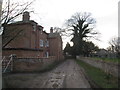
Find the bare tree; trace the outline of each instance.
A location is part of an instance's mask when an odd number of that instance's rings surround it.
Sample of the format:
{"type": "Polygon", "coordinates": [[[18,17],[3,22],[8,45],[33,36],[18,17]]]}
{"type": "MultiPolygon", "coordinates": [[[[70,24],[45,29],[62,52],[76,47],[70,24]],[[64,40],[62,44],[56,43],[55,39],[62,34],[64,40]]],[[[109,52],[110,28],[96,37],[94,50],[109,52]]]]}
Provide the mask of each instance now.
{"type": "Polygon", "coordinates": [[[78,13],[74,14],[71,18],[67,20],[66,25],[67,23],[68,29],[67,28],[68,32],[70,32],[73,37],[71,40],[74,44],[73,48],[74,46],[74,51],[76,51],[75,55],[83,54],[82,53],[82,47],[83,39],[87,39],[88,37],[90,38],[93,37],[94,39],[96,34],[97,36],[98,32],[94,31],[94,29],[96,25],[96,20],[95,19],[91,17],[91,13],[83,12],[85,13],[78,13]]]}
{"type": "Polygon", "coordinates": [[[0,22],[2,23],[3,30],[2,28],[3,31],[1,31],[2,33],[2,46],[3,48],[18,36],[22,31],[23,30],[16,30],[16,28],[14,28],[11,30],[7,28],[7,25],[11,23],[23,14],[23,12],[27,11],[27,10],[31,11],[29,9],[31,5],[35,0],[29,2],[21,3],[15,3],[11,1],[13,0],[7,0],[4,6],[3,5],[1,20],[0,22]],[[17,33],[12,35],[12,33],[15,33],[15,32],[17,33]]]}
{"type": "Polygon", "coordinates": [[[1,18],[2,16],[1,21],[3,25],[4,25],[9,23],[13,21],[17,18],[22,14],[24,13],[22,12],[26,12],[24,11],[29,10],[29,8],[31,5],[35,0],[31,1],[32,2],[20,3],[15,3],[10,0],[7,0],[4,6],[3,5],[2,14],[1,18]]]}
{"type": "Polygon", "coordinates": [[[81,39],[91,37],[95,38],[92,36],[98,34],[98,32],[94,31],[94,29],[96,25],[96,20],[95,19],[91,17],[91,13],[84,12],[82,13],[76,13],[69,19],[68,19],[66,23],[68,27],[68,31],[72,31],[71,34],[71,35],[78,34],[81,39]]]}
{"type": "Polygon", "coordinates": [[[57,33],[61,35],[59,36],[66,36],[67,34],[66,30],[62,28],[58,27],[54,27],[53,30],[54,33],[57,33]]]}
{"type": "Polygon", "coordinates": [[[110,52],[115,53],[118,55],[116,56],[120,58],[120,37],[115,37],[113,38],[109,41],[109,43],[110,45],[108,49],[110,52]]]}

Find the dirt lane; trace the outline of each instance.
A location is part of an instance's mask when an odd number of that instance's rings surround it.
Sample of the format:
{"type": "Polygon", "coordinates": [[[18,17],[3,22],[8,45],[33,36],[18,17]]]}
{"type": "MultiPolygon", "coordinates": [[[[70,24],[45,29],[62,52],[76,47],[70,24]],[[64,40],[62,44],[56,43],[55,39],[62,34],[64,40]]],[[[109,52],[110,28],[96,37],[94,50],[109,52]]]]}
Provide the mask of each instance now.
{"type": "Polygon", "coordinates": [[[8,83],[10,84],[14,84],[13,87],[15,84],[15,87],[22,88],[90,88],[90,86],[88,82],[85,78],[80,67],[78,65],[74,60],[66,60],[66,61],[53,70],[45,73],[39,74],[22,74],[10,75],[6,78],[10,80],[9,81],[8,83]],[[12,83],[11,82],[12,80],[12,83]]]}
{"type": "Polygon", "coordinates": [[[90,86],[88,82],[85,78],[82,72],[80,67],[78,65],[74,60],[67,60],[67,61],[55,69],[54,71],[58,71],[61,72],[65,74],[65,78],[64,85],[65,83],[64,87],[67,88],[90,88],[90,86]]]}

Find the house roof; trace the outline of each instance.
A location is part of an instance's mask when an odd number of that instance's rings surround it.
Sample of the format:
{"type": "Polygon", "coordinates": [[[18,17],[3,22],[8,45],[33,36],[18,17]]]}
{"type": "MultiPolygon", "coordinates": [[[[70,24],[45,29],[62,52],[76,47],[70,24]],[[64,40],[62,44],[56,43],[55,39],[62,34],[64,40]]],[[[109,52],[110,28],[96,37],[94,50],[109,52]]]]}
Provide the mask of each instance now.
{"type": "Polygon", "coordinates": [[[108,51],[104,49],[99,49],[101,50],[97,52],[97,54],[102,55],[109,53],[108,52],[108,51]]]}
{"type": "Polygon", "coordinates": [[[49,33],[49,36],[47,37],[51,38],[60,37],[59,33],[49,33]]]}
{"type": "Polygon", "coordinates": [[[9,25],[13,25],[26,24],[39,24],[37,23],[33,20],[28,20],[30,21],[18,21],[13,23],[7,24],[9,25]]]}
{"type": "MultiPolygon", "coordinates": [[[[40,25],[38,25],[38,23],[33,20],[28,20],[30,21],[18,21],[13,23],[7,24],[10,25],[15,25],[28,24],[34,25],[35,23],[38,27],[38,29],[39,27],[41,31],[41,27],[43,30],[44,27],[40,25]]],[[[47,33],[46,31],[42,31],[49,36],[47,37],[49,38],[53,38],[60,37],[60,34],[58,33],[47,33]]]]}
{"type": "Polygon", "coordinates": [[[9,25],[17,25],[26,24],[37,25],[37,26],[39,29],[40,30],[44,28],[43,26],[39,25],[38,24],[38,23],[33,20],[28,20],[30,21],[20,21],[8,24],[9,25]]]}

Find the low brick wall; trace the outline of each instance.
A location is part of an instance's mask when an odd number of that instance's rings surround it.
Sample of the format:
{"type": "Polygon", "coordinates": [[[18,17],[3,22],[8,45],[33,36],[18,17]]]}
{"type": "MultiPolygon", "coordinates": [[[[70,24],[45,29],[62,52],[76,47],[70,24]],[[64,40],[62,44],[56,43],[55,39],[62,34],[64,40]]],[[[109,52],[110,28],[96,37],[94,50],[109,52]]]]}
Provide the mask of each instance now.
{"type": "Polygon", "coordinates": [[[30,72],[33,71],[31,72],[35,71],[39,71],[43,69],[47,66],[51,64],[56,60],[54,56],[52,56],[48,58],[26,58],[14,57],[13,60],[13,72],[30,72]]]}
{"type": "Polygon", "coordinates": [[[79,57],[78,55],[77,59],[78,59],[93,66],[97,68],[99,68],[107,73],[108,73],[116,77],[120,77],[120,76],[118,72],[119,69],[118,69],[120,66],[119,64],[114,63],[110,62],[106,62],[102,60],[96,60],[89,58],[85,57],[87,58],[83,57],[79,57]]]}
{"type": "Polygon", "coordinates": [[[18,58],[19,57],[38,57],[38,55],[41,57],[43,57],[43,53],[39,50],[31,49],[25,49],[19,48],[17,49],[3,49],[2,54],[4,56],[10,56],[12,54],[16,54],[18,58]]]}

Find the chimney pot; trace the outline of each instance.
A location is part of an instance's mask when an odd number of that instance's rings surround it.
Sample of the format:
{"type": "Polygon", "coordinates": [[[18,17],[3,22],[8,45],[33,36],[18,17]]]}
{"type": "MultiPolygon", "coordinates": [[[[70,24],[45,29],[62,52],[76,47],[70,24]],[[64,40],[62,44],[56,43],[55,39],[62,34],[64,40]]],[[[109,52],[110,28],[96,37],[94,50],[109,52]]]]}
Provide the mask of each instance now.
{"type": "Polygon", "coordinates": [[[50,33],[53,33],[53,27],[50,28],[50,33]]]}
{"type": "Polygon", "coordinates": [[[23,21],[29,21],[30,19],[30,17],[29,12],[25,11],[23,14],[23,21]]]}

